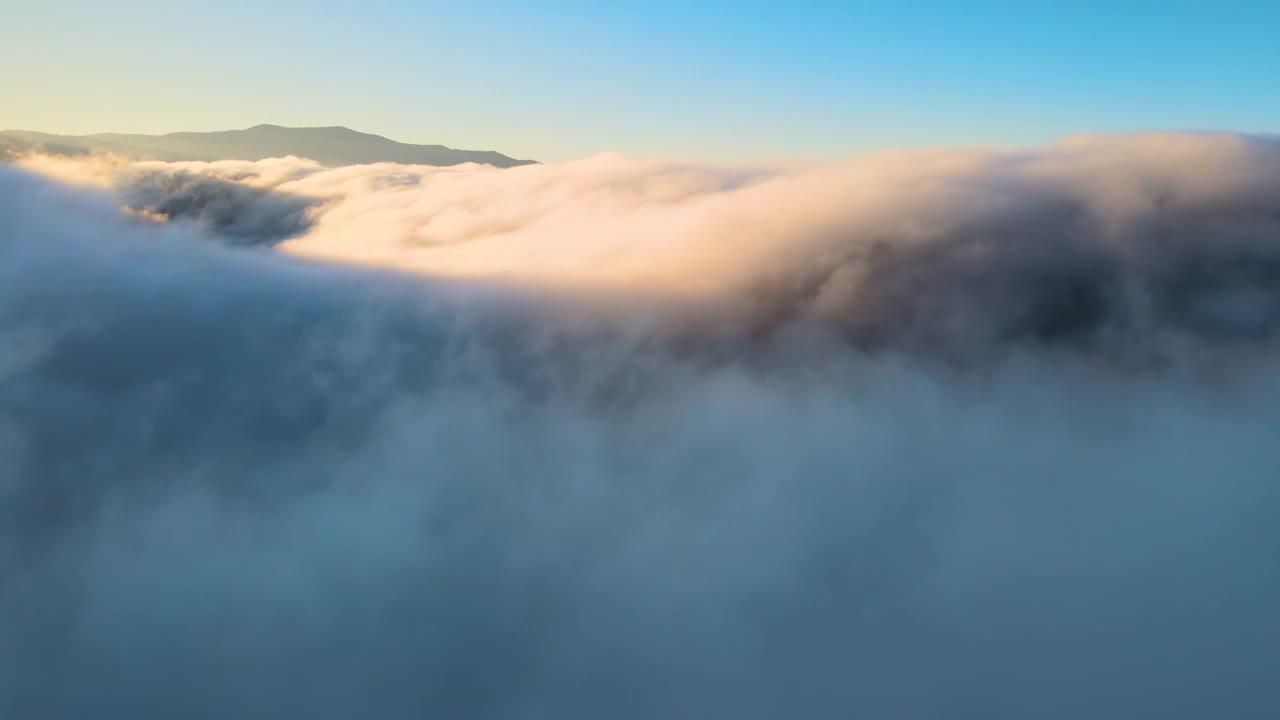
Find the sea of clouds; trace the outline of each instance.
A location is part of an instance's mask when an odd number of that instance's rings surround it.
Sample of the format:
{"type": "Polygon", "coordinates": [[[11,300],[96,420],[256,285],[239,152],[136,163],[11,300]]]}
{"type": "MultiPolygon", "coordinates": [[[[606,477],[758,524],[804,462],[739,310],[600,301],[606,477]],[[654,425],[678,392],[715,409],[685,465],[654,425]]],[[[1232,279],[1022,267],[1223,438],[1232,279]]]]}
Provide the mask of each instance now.
{"type": "Polygon", "coordinates": [[[898,150],[810,168],[724,168],[614,155],[508,169],[379,164],[328,169],[302,158],[181,164],[35,156],[0,169],[0,716],[20,718],[848,718],[1272,718],[1280,704],[1280,526],[1280,347],[1280,141],[1232,134],[1154,133],[1070,138],[1037,150],[898,150]]]}

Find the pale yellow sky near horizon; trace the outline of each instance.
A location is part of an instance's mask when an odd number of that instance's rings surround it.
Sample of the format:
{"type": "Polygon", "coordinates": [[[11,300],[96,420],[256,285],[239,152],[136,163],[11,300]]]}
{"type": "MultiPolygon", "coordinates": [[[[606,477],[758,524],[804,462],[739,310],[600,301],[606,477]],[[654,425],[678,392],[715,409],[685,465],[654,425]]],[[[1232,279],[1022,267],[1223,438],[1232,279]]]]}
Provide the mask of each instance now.
{"type": "Polygon", "coordinates": [[[357,5],[327,0],[185,2],[46,0],[6,8],[0,34],[0,127],[69,134],[229,130],[267,123],[288,126],[340,125],[406,142],[499,151],[514,157],[557,162],[607,151],[715,162],[836,159],[887,147],[1038,145],[1069,134],[1150,129],[1225,129],[1258,133],[1280,129],[1280,100],[1273,69],[1280,66],[1280,5],[1227,2],[1220,7],[1159,4],[1124,9],[1096,1],[1059,6],[1015,5],[994,13],[972,13],[947,2],[818,2],[797,6],[778,2],[610,3],[474,0],[466,3],[375,0],[357,5]]]}

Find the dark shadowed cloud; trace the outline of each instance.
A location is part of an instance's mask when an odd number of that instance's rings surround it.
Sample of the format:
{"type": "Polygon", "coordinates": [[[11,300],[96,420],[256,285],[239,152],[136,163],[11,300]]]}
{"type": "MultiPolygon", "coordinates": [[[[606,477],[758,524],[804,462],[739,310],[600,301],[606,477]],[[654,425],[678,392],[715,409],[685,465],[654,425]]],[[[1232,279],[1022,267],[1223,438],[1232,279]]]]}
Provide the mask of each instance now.
{"type": "Polygon", "coordinates": [[[272,245],[303,234],[311,225],[309,214],[320,202],[316,200],[254,187],[219,178],[182,172],[143,171],[131,173],[127,181],[121,183],[119,194],[124,207],[157,220],[176,222],[191,222],[204,227],[212,235],[234,245],[272,245]]]}

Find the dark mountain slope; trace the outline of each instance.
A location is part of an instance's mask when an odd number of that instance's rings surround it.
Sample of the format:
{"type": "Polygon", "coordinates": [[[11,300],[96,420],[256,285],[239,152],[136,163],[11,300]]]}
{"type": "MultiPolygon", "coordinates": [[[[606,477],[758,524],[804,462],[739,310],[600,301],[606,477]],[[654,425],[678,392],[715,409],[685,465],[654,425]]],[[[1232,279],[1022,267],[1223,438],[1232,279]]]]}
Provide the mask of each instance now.
{"type": "Polygon", "coordinates": [[[381,136],[359,132],[343,127],[288,128],[273,125],[259,125],[248,129],[213,132],[180,132],[161,135],[119,134],[110,133],[80,136],[65,136],[27,131],[0,131],[0,159],[32,151],[72,155],[110,153],[141,159],[171,161],[236,159],[251,160],[292,155],[309,158],[328,166],[384,162],[445,166],[471,162],[506,167],[533,163],[529,160],[518,160],[494,151],[459,150],[440,145],[420,145],[401,143],[381,136]]]}

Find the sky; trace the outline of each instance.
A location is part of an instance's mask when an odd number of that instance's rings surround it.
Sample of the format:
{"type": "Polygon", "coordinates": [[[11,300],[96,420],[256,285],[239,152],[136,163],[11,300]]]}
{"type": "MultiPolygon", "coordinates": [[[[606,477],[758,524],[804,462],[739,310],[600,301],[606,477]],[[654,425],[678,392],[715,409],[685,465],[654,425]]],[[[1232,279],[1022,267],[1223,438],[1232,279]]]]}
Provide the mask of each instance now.
{"type": "Polygon", "coordinates": [[[1106,2],[1044,3],[703,1],[600,2],[523,0],[312,2],[90,2],[83,0],[9,1],[0,32],[0,128],[68,133],[206,131],[269,123],[294,126],[342,125],[408,142],[437,143],[555,162],[605,151],[712,161],[833,159],[890,146],[1038,144],[1070,133],[1164,128],[1274,131],[1280,128],[1280,2],[1106,2]]]}

